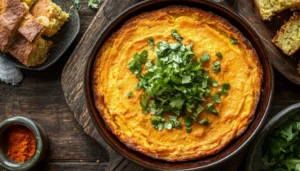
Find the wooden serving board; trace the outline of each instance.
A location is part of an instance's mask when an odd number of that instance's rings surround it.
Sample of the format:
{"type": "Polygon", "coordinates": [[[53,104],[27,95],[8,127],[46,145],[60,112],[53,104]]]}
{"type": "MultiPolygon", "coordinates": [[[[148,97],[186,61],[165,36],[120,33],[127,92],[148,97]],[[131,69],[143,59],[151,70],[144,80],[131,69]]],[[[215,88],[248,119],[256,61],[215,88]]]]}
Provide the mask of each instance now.
{"type": "MultiPolygon", "coordinates": [[[[147,170],[125,159],[111,148],[98,133],[89,115],[84,95],[84,86],[83,86],[85,67],[90,56],[92,48],[103,29],[110,23],[110,21],[127,8],[139,2],[139,0],[104,0],[104,1],[95,17],[67,63],[62,74],[62,85],[66,101],[78,122],[86,133],[97,141],[106,149],[109,154],[110,163],[107,170],[126,170],[130,171],[137,170],[147,170]]],[[[270,56],[270,60],[277,69],[290,80],[300,85],[300,76],[297,72],[296,67],[296,59],[292,59],[286,60],[287,57],[282,54],[271,42],[272,39],[280,25],[272,23],[265,23],[261,21],[257,13],[252,0],[237,0],[236,2],[233,0],[226,0],[229,7],[220,0],[214,0],[226,6],[244,18],[257,32],[263,41],[270,56]]],[[[230,171],[237,170],[243,157],[241,158],[225,164],[229,167],[216,168],[216,170],[227,170],[224,168],[229,168],[230,171]]],[[[276,19],[275,23],[281,23],[283,22],[276,19]]]]}

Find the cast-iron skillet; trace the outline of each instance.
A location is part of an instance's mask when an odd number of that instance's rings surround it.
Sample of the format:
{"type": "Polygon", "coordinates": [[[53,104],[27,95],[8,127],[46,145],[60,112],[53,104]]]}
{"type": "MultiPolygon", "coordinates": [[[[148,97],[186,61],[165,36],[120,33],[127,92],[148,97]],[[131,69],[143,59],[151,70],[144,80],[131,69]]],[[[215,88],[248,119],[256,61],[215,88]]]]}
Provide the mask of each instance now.
{"type": "Polygon", "coordinates": [[[85,93],[90,115],[96,127],[101,135],[112,148],[128,159],[150,169],[159,170],[202,170],[210,169],[238,155],[248,147],[254,137],[258,132],[262,125],[268,111],[272,96],[273,90],[273,71],[269,62],[264,46],[258,36],[246,21],[226,8],[216,3],[207,1],[193,0],[151,0],[149,1],[144,1],[133,6],[122,13],[107,26],[101,34],[94,47],[90,58],[86,68],[85,79],[85,93]],[[251,43],[256,50],[263,68],[263,73],[264,71],[261,97],[257,108],[253,122],[249,126],[245,133],[231,143],[223,150],[219,153],[205,158],[183,162],[168,162],[161,160],[157,160],[146,156],[138,152],[132,150],[128,148],[114,136],[106,126],[100,114],[95,106],[92,88],[92,73],[95,59],[101,47],[107,39],[125,23],[130,18],[143,12],[160,9],[171,5],[183,5],[193,7],[212,12],[227,19],[231,24],[238,28],[251,43]]]}

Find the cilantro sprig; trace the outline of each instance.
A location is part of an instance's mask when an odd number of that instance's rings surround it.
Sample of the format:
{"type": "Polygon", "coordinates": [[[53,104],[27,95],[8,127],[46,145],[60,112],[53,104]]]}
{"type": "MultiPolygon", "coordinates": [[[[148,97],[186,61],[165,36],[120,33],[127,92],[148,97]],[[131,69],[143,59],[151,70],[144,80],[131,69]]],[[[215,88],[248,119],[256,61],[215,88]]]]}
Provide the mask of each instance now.
{"type": "MultiPolygon", "coordinates": [[[[93,9],[98,9],[99,8],[99,4],[104,0],[89,0],[88,2],[88,6],[93,9]]],[[[75,5],[78,10],[81,8],[81,0],[73,0],[73,1],[75,5]]]]}
{"type": "MultiPolygon", "coordinates": [[[[144,90],[144,93],[141,97],[140,105],[144,114],[152,114],[151,122],[154,128],[158,130],[180,128],[182,127],[178,119],[182,116],[186,130],[189,134],[192,130],[192,125],[196,123],[203,125],[209,125],[211,122],[207,119],[199,119],[204,110],[213,115],[218,115],[218,111],[216,110],[215,106],[221,103],[221,95],[227,95],[230,88],[229,84],[222,84],[222,85],[216,95],[212,96],[212,88],[220,85],[214,78],[210,77],[209,70],[203,68],[204,63],[210,62],[211,58],[206,51],[200,58],[200,61],[198,61],[195,54],[192,50],[194,44],[185,45],[182,43],[183,37],[180,36],[177,30],[172,30],[171,36],[178,41],[171,44],[165,41],[158,42],[156,45],[156,51],[155,60],[148,59],[148,52],[145,50],[139,54],[135,54],[133,58],[128,64],[129,70],[135,74],[139,81],[135,88],[144,90]],[[211,97],[215,103],[211,103],[205,104],[211,97]],[[145,68],[146,73],[142,74],[142,68],[145,68]]],[[[215,73],[221,72],[220,67],[220,62],[218,61],[213,64],[215,73]]],[[[154,40],[151,36],[148,40],[148,46],[155,46],[154,40]]]]}
{"type": "Polygon", "coordinates": [[[264,164],[268,170],[281,171],[300,171],[300,112],[298,112],[285,123],[278,128],[271,134],[267,137],[262,148],[263,152],[263,160],[264,164]]]}

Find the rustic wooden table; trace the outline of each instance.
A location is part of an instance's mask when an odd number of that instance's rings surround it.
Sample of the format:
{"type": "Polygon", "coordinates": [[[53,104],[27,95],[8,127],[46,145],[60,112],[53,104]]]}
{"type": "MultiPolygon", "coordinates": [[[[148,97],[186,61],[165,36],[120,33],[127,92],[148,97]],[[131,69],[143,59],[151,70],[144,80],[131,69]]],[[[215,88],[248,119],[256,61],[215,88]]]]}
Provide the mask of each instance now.
{"type": "MultiPolygon", "coordinates": [[[[50,141],[50,148],[47,159],[35,169],[40,171],[45,170],[56,170],[73,171],[86,170],[90,171],[97,170],[104,170],[108,165],[109,160],[107,152],[94,140],[85,134],[74,118],[65,101],[61,86],[61,75],[64,65],[90,23],[97,11],[92,10],[87,7],[87,0],[82,0],[83,5],[80,12],[81,22],[81,27],[80,34],[66,54],[53,66],[46,70],[37,72],[33,71],[23,71],[25,78],[21,85],[17,86],[13,86],[0,83],[0,121],[15,116],[24,116],[32,119],[42,125],[48,133],[50,141]]],[[[275,71],[275,86],[273,102],[269,116],[271,117],[284,108],[290,105],[300,101],[300,88],[287,80],[279,72],[275,71]]],[[[129,170],[136,170],[134,167],[129,170]]],[[[3,170],[0,165],[0,170],[3,170]]]]}

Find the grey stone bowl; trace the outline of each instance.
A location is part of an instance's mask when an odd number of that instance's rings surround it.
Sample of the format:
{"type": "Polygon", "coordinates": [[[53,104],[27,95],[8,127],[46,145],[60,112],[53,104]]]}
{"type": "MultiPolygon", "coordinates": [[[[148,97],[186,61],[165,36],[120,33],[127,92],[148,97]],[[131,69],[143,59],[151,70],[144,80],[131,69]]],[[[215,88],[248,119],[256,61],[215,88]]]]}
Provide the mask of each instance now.
{"type": "Polygon", "coordinates": [[[292,116],[296,114],[296,113],[300,111],[300,103],[297,103],[286,108],[273,117],[266,125],[261,131],[255,140],[251,148],[250,152],[248,156],[246,167],[246,171],[257,171],[266,170],[266,169],[263,163],[262,158],[263,154],[262,153],[262,147],[266,138],[267,137],[277,128],[281,126],[284,123],[292,116]]]}
{"type": "Polygon", "coordinates": [[[69,13],[70,15],[69,21],[65,23],[65,24],[62,28],[57,34],[52,37],[47,39],[52,41],[53,45],[50,49],[48,53],[48,57],[46,61],[42,64],[38,66],[34,67],[28,67],[19,62],[16,58],[7,53],[0,52],[0,57],[4,58],[6,60],[16,66],[23,69],[32,70],[43,70],[47,68],[53,64],[62,56],[72,43],[75,39],[79,32],[80,28],[80,18],[77,10],[73,4],[72,0],[53,0],[53,2],[60,6],[63,10],[69,13]]]}

